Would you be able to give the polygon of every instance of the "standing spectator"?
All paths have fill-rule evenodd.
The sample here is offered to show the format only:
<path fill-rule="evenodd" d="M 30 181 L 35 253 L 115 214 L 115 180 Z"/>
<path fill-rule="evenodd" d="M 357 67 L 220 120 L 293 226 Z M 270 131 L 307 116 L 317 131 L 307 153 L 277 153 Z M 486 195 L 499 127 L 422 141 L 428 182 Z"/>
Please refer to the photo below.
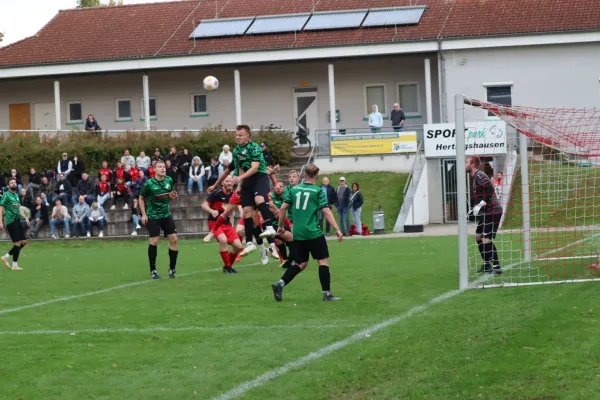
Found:
<path fill-rule="evenodd" d="M 137 167 L 134 161 L 130 162 L 130 167 L 128 171 L 129 175 L 129 180 L 130 181 L 126 182 L 127 186 L 131 187 L 132 184 L 137 181 L 138 177 L 139 177 L 140 171 Z"/>
<path fill-rule="evenodd" d="M 90 114 L 87 119 L 85 125 L 85 130 L 89 132 L 94 132 L 102 130 L 98 123 L 94 116 Z"/>
<path fill-rule="evenodd" d="M 337 194 L 336 205 L 337 210 L 340 224 L 340 228 L 344 235 L 348 236 L 349 228 L 349 204 L 350 190 L 347 186 L 345 177 L 340 177 L 339 181 L 340 185 L 337 190 Z"/>
<path fill-rule="evenodd" d="M 23 187 L 22 180 L 20 175 L 17 171 L 15 168 L 11 169 L 11 174 L 9 178 L 9 179 L 13 178 L 16 180 L 17 186 L 17 193 L 21 193 L 20 192 Z"/>
<path fill-rule="evenodd" d="M 100 180 L 96 185 L 95 190 L 95 196 L 97 200 L 98 205 L 101 206 L 109 199 L 111 198 L 111 188 L 110 184 L 107 180 L 107 175 L 101 175 Z"/>
<path fill-rule="evenodd" d="M 165 161 L 161 154 L 160 150 L 157 148 L 155 149 L 154 158 L 153 156 L 152 161 Z"/>
<path fill-rule="evenodd" d="M 362 221 L 361 223 L 362 206 L 364 202 L 363 196 L 359 189 L 359 183 L 352 183 L 352 192 L 349 199 L 350 203 L 350 207 L 355 226 L 358 233 L 358 235 L 362 235 Z"/>
<path fill-rule="evenodd" d="M 104 208 L 100 205 L 98 203 L 94 202 L 91 207 L 89 218 L 89 228 L 88 232 L 87 237 L 91 237 L 93 234 L 93 227 L 96 226 L 98 227 L 99 231 L 98 237 L 100 238 L 104 237 L 103 232 L 106 222 L 106 216 Z"/>
<path fill-rule="evenodd" d="M 72 184 L 72 185 L 76 185 L 81 179 L 83 174 L 85 171 L 85 165 L 83 160 L 82 160 L 76 155 L 73 159 L 73 170 L 70 179 L 69 179 Z"/>
<path fill-rule="evenodd" d="M 371 129 L 372 132 L 378 132 L 383 125 L 383 118 L 381 114 L 378 110 L 378 106 L 373 104 L 372 109 L 372 113 L 369 115 L 368 124 Z"/>
<path fill-rule="evenodd" d="M 172 147 L 170 150 L 170 152 L 167 157 L 165 161 L 171 161 L 171 165 L 176 168 L 180 167 L 179 166 L 180 160 L 179 154 L 178 156 L 176 147 Z"/>
<path fill-rule="evenodd" d="M 29 237 L 32 239 L 36 237 L 39 231 L 44 224 L 49 224 L 48 209 L 46 205 L 39 195 L 35 200 L 35 205 L 32 211 L 33 218 L 32 219 L 30 225 Z"/>
<path fill-rule="evenodd" d="M 68 178 L 73 169 L 73 165 L 72 161 L 68 159 L 68 155 L 66 152 L 62 154 L 62 159 L 58 162 L 57 169 L 57 174 L 59 174 L 63 173 L 66 179 L 67 178 Z"/>
<path fill-rule="evenodd" d="M 167 160 L 165 164 L 166 170 L 166 175 L 172 179 L 174 184 L 178 183 L 177 182 L 177 168 L 172 164 L 171 160 Z"/>
<path fill-rule="evenodd" d="M 95 198 L 94 193 L 95 187 L 89 176 L 86 172 L 83 172 L 81 179 L 77 184 L 75 189 L 75 193 L 72 197 L 72 202 L 74 207 L 79 201 L 79 199 L 82 195 L 85 199 L 85 201 L 89 206 L 93 202 Z"/>
<path fill-rule="evenodd" d="M 111 182 L 113 177 L 113 171 L 109 169 L 108 164 L 106 161 L 102 161 L 101 168 L 99 171 L 98 175 L 98 179 L 100 180 L 102 175 L 105 175 L 108 182 Z"/>
<path fill-rule="evenodd" d="M 138 177 L 135 182 L 134 181 L 130 187 L 132 193 L 132 197 L 136 199 L 139 197 L 142 188 L 147 179 L 144 174 L 144 172 L 140 170 L 139 173 Z"/>
<path fill-rule="evenodd" d="M 324 177 L 322 181 L 321 189 L 326 196 L 329 210 L 330 208 L 331 210 L 336 203 L 337 198 L 335 189 L 330 184 L 329 177 Z M 326 235 L 330 235 L 331 226 L 328 221 L 327 222 L 325 218 L 326 224 Z M 324 215 L 321 211 L 319 214 L 319 223 L 322 228 L 323 225 Z"/>
<path fill-rule="evenodd" d="M 112 183 L 115 184 L 119 178 L 124 182 L 129 182 L 130 178 L 128 173 L 125 169 L 122 163 L 119 160 L 116 167 L 113 171 L 112 178 Z"/>
<path fill-rule="evenodd" d="M 182 182 L 185 182 L 188 178 L 190 166 L 192 165 L 192 157 L 188 149 L 186 149 L 188 148 L 184 149 L 182 154 L 180 158 L 180 162 L 178 168 L 178 172 L 181 177 Z"/>
<path fill-rule="evenodd" d="M 209 187 L 213 185 L 219 178 L 224 171 L 222 166 L 220 162 L 214 157 L 212 157 L 211 160 L 211 164 L 207 172 L 207 186 Z"/>
<path fill-rule="evenodd" d="M 404 131 L 405 127 L 405 122 L 406 118 L 404 110 L 401 109 L 399 103 L 394 103 L 393 110 L 391 111 L 390 118 L 393 129 L 395 132 L 399 132 Z"/>
<path fill-rule="evenodd" d="M 220 154 L 218 159 L 219 163 L 221 163 L 222 164 L 224 160 L 227 160 L 229 164 L 230 163 L 231 163 L 233 159 L 233 155 L 228 144 L 227 146 L 227 144 L 223 146 L 223 150 Z"/>
<path fill-rule="evenodd" d="M 124 167 L 126 171 L 129 171 L 131 167 L 132 163 L 135 164 L 135 159 L 134 157 L 130 155 L 130 152 L 127 148 L 124 152 L 124 154 L 121 158 L 121 162 Z"/>
<path fill-rule="evenodd" d="M 268 148 L 267 149 L 267 144 L 263 142 L 260 146 L 261 146 L 263 152 L 263 156 L 265 160 L 267 166 L 269 166 L 273 165 L 273 159 L 272 154 Z"/>
<path fill-rule="evenodd" d="M 113 203 L 110 209 L 115 211 L 118 199 L 124 199 L 124 204 L 123 209 L 126 210 L 128 209 L 128 201 L 131 194 L 130 188 L 125 184 L 122 178 L 117 178 L 117 182 L 113 187 L 112 193 Z"/>
<path fill-rule="evenodd" d="M 30 170 L 29 178 L 29 182 L 26 188 L 30 197 L 34 198 L 38 195 L 41 183 L 41 179 L 39 173 L 32 167 Z"/>
<path fill-rule="evenodd" d="M 138 168 L 146 173 L 151 165 L 151 161 L 150 157 L 146 156 L 144 151 L 141 151 L 139 156 L 136 159 L 136 165 Z"/>
<path fill-rule="evenodd" d="M 79 196 L 78 202 L 73 208 L 73 237 L 76 238 L 78 237 L 78 227 L 81 232 L 81 238 L 89 231 L 89 217 L 91 210 L 89 206 L 86 202 L 86 196 Z"/>
<path fill-rule="evenodd" d="M 65 229 L 65 239 L 68 239 L 70 236 L 70 222 L 71 218 L 69 214 L 66 206 L 64 206 L 60 200 L 56 200 L 55 206 L 52 211 L 50 222 L 50 234 L 52 239 L 57 239 L 59 235 L 55 235 L 55 227 L 58 225 L 64 225 Z"/>
<path fill-rule="evenodd" d="M 141 210 L 139 206 L 139 202 L 137 198 L 133 199 L 132 211 L 132 215 L 133 231 L 131 234 L 133 236 L 137 236 L 138 234 L 138 230 L 141 229 L 141 223 L 142 217 Z"/>
<path fill-rule="evenodd" d="M 68 205 L 72 195 L 73 190 L 71 184 L 65 177 L 65 173 L 59 173 L 59 179 L 56 186 L 56 193 L 64 206 Z"/>
<path fill-rule="evenodd" d="M 40 195 L 44 203 L 48 208 L 50 203 L 54 204 L 58 197 L 56 194 L 56 185 L 54 179 L 50 180 L 45 176 L 41 180 L 42 184 L 40 186 Z"/>
<path fill-rule="evenodd" d="M 194 184 L 196 184 L 198 188 L 198 193 L 203 193 L 203 187 L 202 178 L 205 174 L 205 170 L 202 164 L 200 157 L 197 156 L 193 158 L 192 165 L 189 169 L 189 173 L 187 189 L 188 196 L 192 194 Z"/>

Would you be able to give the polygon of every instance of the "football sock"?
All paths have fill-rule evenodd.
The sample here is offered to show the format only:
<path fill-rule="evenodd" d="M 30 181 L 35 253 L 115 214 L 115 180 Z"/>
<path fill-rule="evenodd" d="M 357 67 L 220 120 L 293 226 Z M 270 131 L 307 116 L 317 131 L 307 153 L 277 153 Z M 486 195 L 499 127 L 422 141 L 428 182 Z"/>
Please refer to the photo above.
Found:
<path fill-rule="evenodd" d="M 323 292 L 329 292 L 330 290 L 330 270 L 328 266 L 324 265 L 320 265 L 319 268 L 319 278 L 322 288 Z"/>
<path fill-rule="evenodd" d="M 13 265 L 16 265 L 17 262 L 20 254 L 20 247 L 15 246 L 17 250 L 15 252 L 14 251 L 12 256 L 13 258 Z"/>
<path fill-rule="evenodd" d="M 219 253 L 224 263 L 224 266 L 227 268 L 231 267 L 231 263 L 230 254 L 232 254 L 227 251 L 223 251 Z"/>
<path fill-rule="evenodd" d="M 234 264 L 237 257 L 237 254 L 229 253 L 229 265 L 232 266 Z"/>
<path fill-rule="evenodd" d="M 274 245 L 274 239 L 275 241 L 274 237 L 270 236 L 272 237 L 267 237 L 266 239 L 268 243 L 272 245 L 273 243 Z"/>
<path fill-rule="evenodd" d="M 156 270 L 156 269 L 157 247 L 150 244 L 148 248 L 148 253 L 150 268 L 151 272 Z"/>
<path fill-rule="evenodd" d="M 176 267 L 178 254 L 178 250 L 175 250 L 169 249 L 169 253 L 168 251 L 170 262 L 170 269 L 174 270 Z"/>
<path fill-rule="evenodd" d="M 493 256 L 493 251 L 494 247 L 493 243 L 489 242 L 487 243 L 483 243 L 483 251 L 484 261 L 487 263 L 492 264 Z"/>
<path fill-rule="evenodd" d="M 13 244 L 13 248 L 4 256 L 7 258 L 10 256 L 14 255 L 19 249 L 19 247 L 14 245 Z"/>
<path fill-rule="evenodd" d="M 287 248 L 285 244 L 286 243 L 283 243 L 277 246 L 277 247 L 280 258 L 281 260 L 282 258 L 282 262 L 286 260 L 284 259 L 287 259 Z"/>
<path fill-rule="evenodd" d="M 248 218 L 244 218 L 245 234 L 246 243 L 251 243 L 253 242 L 254 222 L 252 218 Z"/>
<path fill-rule="evenodd" d="M 486 261 L 484 251 L 484 246 L 483 242 L 478 242 L 478 248 L 481 256 L 484 261 Z"/>
<path fill-rule="evenodd" d="M 217 231 L 217 230 L 228 218 L 229 217 L 225 216 L 225 213 L 222 213 L 216 220 L 212 230 L 213 233 Z"/>
<path fill-rule="evenodd" d="M 495 245 L 492 241 L 493 254 L 492 255 L 493 265 L 500 265 L 498 257 L 498 253 Z"/>
<path fill-rule="evenodd" d="M 300 267 L 298 265 L 294 264 L 287 269 L 279 282 L 284 284 L 282 286 L 288 285 L 295 277 L 297 275 L 302 271 Z"/>
<path fill-rule="evenodd" d="M 261 235 L 262 231 L 261 227 L 257 226 L 258 227 L 253 227 L 253 235 L 258 245 L 262 245 L 263 244 L 263 240 L 264 239 L 260 238 L 260 233 Z"/>
<path fill-rule="evenodd" d="M 261 214 L 264 222 L 264 225 L 268 227 L 269 226 L 273 227 L 272 226 L 273 215 L 270 210 L 269 205 L 265 202 L 262 203 L 257 205 L 257 207 Z"/>

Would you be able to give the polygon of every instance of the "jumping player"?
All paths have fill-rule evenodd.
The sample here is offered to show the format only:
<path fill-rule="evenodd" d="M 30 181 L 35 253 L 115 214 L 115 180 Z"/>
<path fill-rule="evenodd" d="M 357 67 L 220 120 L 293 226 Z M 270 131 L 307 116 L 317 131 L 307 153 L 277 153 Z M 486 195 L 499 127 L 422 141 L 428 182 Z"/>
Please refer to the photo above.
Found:
<path fill-rule="evenodd" d="M 233 177 L 233 184 L 243 181 L 240 190 L 241 204 L 243 208 L 245 231 L 246 246 L 244 253 L 249 253 L 256 250 L 253 240 L 254 224 L 252 213 L 255 209 L 259 211 L 263 217 L 266 228 L 259 236 L 263 238 L 276 235 L 273 225 L 273 216 L 267 203 L 267 196 L 270 190 L 270 183 L 262 150 L 260 146 L 251 141 L 251 131 L 248 125 L 239 125 L 236 129 L 236 140 L 238 144 L 233 152 L 233 160 L 229 165 L 227 169 L 219 178 L 215 184 L 208 188 L 209 193 L 215 190 L 232 171 L 239 169 L 244 172 L 237 177 Z"/>
<path fill-rule="evenodd" d="M 21 217 L 25 220 L 29 227 L 29 220 L 21 213 L 19 197 L 17 193 L 17 181 L 13 176 L 8 181 L 8 189 L 0 199 L 0 230 L 5 229 L 1 219 L 4 211 L 5 217 L 6 228 L 13 243 L 12 249 L 1 258 L 6 268 L 14 270 L 23 270 L 18 265 L 18 260 L 20 253 L 23 248 L 28 243 L 20 221 Z M 12 255 L 13 261 L 12 267 L 9 265 L 9 260 Z"/>
<path fill-rule="evenodd" d="M 502 270 L 499 262 L 497 250 L 493 242 L 495 238 L 501 219 L 503 211 L 502 207 L 496 196 L 493 184 L 488 176 L 484 171 L 480 170 L 481 161 L 479 157 L 475 156 L 469 156 L 466 160 L 465 169 L 470 175 L 472 180 L 471 185 L 471 209 L 470 213 L 476 218 L 478 223 L 476 231 L 475 239 L 478 244 L 479 251 L 483 260 L 483 265 L 476 273 L 482 273 L 501 274 Z"/>
<path fill-rule="evenodd" d="M 142 188 L 139 199 L 139 205 L 142 215 L 142 223 L 148 228 L 149 240 L 148 255 L 152 279 L 161 279 L 156 269 L 157 248 L 161 229 L 169 241 L 169 250 L 168 252 L 170 261 L 169 272 L 169 278 L 175 278 L 178 252 L 178 245 L 177 230 L 170 209 L 170 201 L 178 199 L 178 193 L 174 191 L 172 179 L 166 175 L 166 167 L 164 161 L 161 160 L 156 162 L 155 169 L 155 177 L 148 180 Z"/>
<path fill-rule="evenodd" d="M 295 277 L 307 267 L 310 256 L 317 261 L 319 268 L 319 277 L 323 293 L 323 301 L 335 301 L 340 299 L 332 294 L 330 288 L 329 253 L 326 239 L 323 234 L 323 230 L 318 221 L 321 210 L 329 222 L 335 229 L 339 241 L 342 242 L 343 236 L 328 206 L 327 198 L 323 191 L 315 185 L 318 178 L 319 168 L 313 164 L 308 164 L 305 170 L 305 182 L 293 187 L 284 195 L 284 202 L 280 210 L 278 234 L 285 234 L 283 226 L 285 218 L 285 211 L 290 207 L 295 221 L 292 230 L 294 239 L 293 254 L 295 263 L 290 266 L 279 281 L 271 285 L 276 302 L 282 301 L 282 293 L 284 286 L 288 285 Z"/>

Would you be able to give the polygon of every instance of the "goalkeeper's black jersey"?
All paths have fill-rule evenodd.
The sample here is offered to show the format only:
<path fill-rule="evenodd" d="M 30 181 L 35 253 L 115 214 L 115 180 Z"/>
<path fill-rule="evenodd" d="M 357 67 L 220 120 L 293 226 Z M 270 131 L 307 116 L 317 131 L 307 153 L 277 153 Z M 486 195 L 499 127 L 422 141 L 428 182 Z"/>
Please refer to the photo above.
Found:
<path fill-rule="evenodd" d="M 480 203 L 483 199 L 487 205 L 482 209 L 482 214 L 498 214 L 503 212 L 501 204 L 496 196 L 493 184 L 491 180 L 486 173 L 481 170 L 477 170 L 471 181 L 471 206 L 473 207 Z"/>

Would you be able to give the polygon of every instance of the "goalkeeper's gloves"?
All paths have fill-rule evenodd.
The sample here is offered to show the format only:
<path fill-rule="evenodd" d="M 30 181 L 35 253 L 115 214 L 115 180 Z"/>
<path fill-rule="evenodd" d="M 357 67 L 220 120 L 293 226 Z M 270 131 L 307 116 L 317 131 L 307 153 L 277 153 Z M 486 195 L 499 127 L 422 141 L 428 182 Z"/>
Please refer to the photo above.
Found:
<path fill-rule="evenodd" d="M 479 204 L 472 208 L 471 213 L 473 216 L 478 216 L 482 208 L 486 206 L 487 204 L 486 202 L 482 200 Z"/>

